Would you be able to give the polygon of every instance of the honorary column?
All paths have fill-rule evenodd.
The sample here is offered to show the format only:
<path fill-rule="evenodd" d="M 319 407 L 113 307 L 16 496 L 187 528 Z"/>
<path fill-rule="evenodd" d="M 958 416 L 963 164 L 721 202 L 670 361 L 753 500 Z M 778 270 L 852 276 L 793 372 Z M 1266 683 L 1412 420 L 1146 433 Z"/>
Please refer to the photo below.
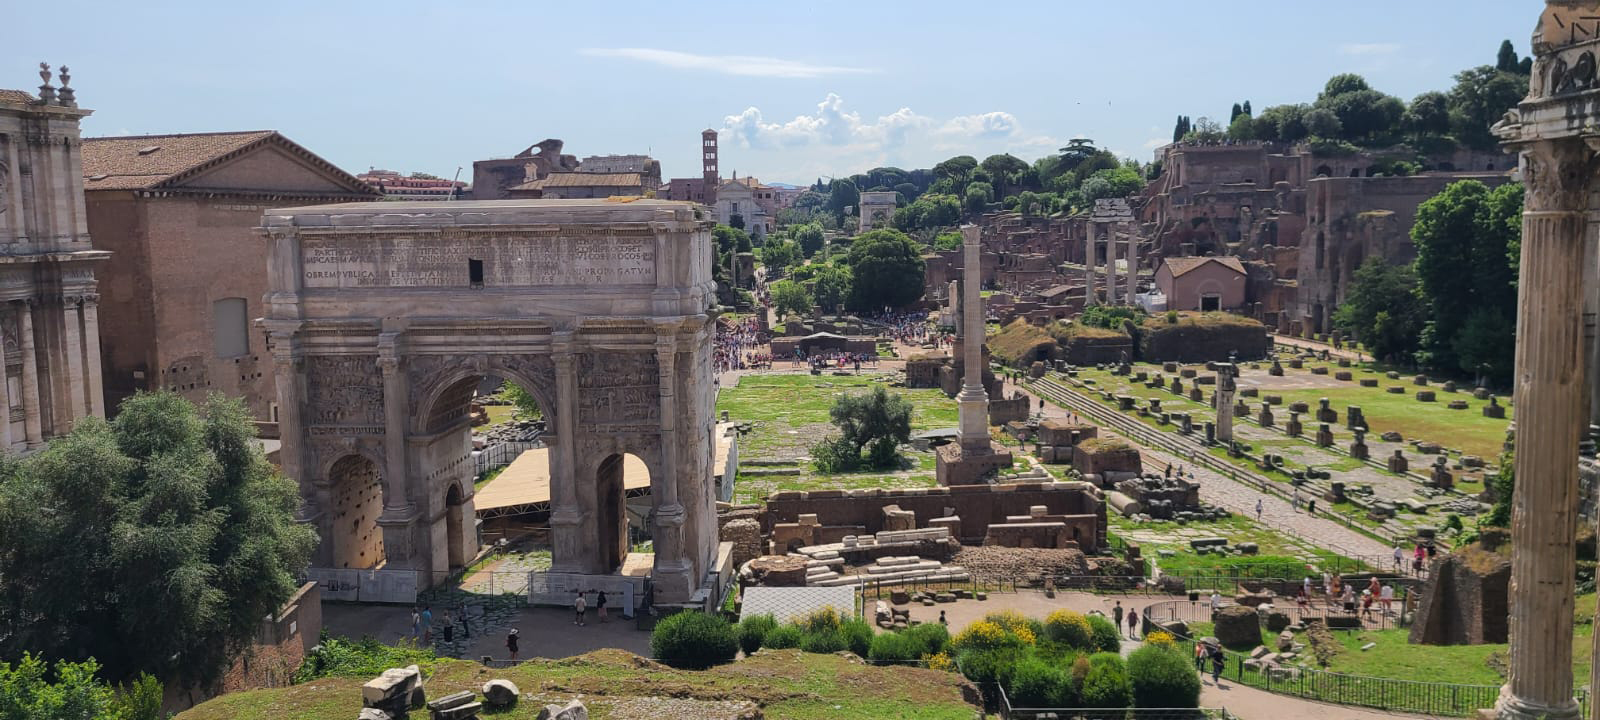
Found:
<path fill-rule="evenodd" d="M 962 337 L 964 372 L 964 384 L 957 397 L 959 414 L 959 439 L 964 452 L 988 453 L 992 441 L 988 434 L 986 392 L 982 383 L 982 349 L 985 337 L 985 313 L 980 286 L 981 271 L 980 230 L 976 225 L 962 226 L 965 259 L 962 307 Z"/>
<path fill-rule="evenodd" d="M 1515 401 L 1518 413 L 1511 539 L 1512 561 L 1509 674 L 1497 707 L 1501 719 L 1577 718 L 1581 710 L 1574 699 L 1571 666 L 1574 618 L 1574 575 L 1578 437 L 1585 407 L 1582 335 L 1584 234 L 1584 202 L 1592 167 L 1591 154 L 1580 138 L 1536 141 L 1521 147 L 1526 190 L 1521 249 L 1515 361 Z"/>

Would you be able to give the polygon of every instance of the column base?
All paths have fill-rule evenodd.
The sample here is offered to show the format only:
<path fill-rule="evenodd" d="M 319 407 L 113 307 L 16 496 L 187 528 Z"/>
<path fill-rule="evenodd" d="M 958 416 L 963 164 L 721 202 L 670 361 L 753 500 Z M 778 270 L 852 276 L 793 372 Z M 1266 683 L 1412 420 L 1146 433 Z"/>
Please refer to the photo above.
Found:
<path fill-rule="evenodd" d="M 958 443 L 947 444 L 936 449 L 936 479 L 940 486 L 972 485 L 984 483 L 994 471 L 1010 467 L 1013 463 L 1013 457 L 1010 451 L 990 440 L 985 447 L 964 447 Z"/>
<path fill-rule="evenodd" d="M 1574 698 L 1559 706 L 1546 705 L 1519 698 L 1511 694 L 1508 687 L 1503 687 L 1496 707 L 1492 710 L 1479 710 L 1479 718 L 1484 717 L 1484 712 L 1496 720 L 1579 720 L 1582 716 L 1580 706 Z"/>

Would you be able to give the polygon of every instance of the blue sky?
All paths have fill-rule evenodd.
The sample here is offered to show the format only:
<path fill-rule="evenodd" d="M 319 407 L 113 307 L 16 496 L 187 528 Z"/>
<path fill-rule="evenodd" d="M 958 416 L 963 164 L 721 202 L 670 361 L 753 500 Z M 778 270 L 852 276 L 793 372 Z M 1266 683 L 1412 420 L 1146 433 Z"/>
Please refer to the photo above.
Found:
<path fill-rule="evenodd" d="M 97 111 L 84 125 L 88 135 L 275 129 L 351 172 L 377 167 L 470 177 L 472 160 L 510 155 L 547 137 L 561 138 L 572 155 L 650 152 L 670 177 L 698 176 L 699 130 L 722 129 L 722 171 L 799 184 L 885 164 L 924 168 L 955 154 L 1011 152 L 1031 161 L 1079 135 L 1141 161 L 1170 136 L 1176 114 L 1227 118 L 1231 103 L 1249 99 L 1255 108 L 1310 100 L 1330 74 L 1362 72 L 1376 88 L 1404 98 L 1450 86 L 1454 72 L 1493 61 L 1500 40 L 1509 38 L 1523 54 L 1543 3 L 1536 0 L 1410 0 L 1146 2 L 559 2 L 150 2 L 16 3 L 0 28 L 0 86 L 34 90 L 38 61 L 70 65 L 81 105 Z"/>

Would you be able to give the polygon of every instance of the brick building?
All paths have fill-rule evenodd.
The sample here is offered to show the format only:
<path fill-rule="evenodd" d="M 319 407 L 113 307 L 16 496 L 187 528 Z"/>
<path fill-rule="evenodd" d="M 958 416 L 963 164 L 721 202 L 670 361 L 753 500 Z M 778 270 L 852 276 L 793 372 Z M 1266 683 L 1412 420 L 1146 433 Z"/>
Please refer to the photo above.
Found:
<path fill-rule="evenodd" d="M 262 304 L 267 288 L 267 243 L 256 232 L 263 211 L 274 207 L 380 199 L 378 191 L 273 131 L 87 138 L 82 151 L 88 225 L 98 248 L 115 252 L 117 260 L 102 270 L 100 334 L 106 408 L 110 408 L 139 389 L 170 388 L 197 402 L 213 391 L 242 398 L 258 419 L 274 420 L 275 386 L 263 332 L 252 321 L 264 314 Z"/>

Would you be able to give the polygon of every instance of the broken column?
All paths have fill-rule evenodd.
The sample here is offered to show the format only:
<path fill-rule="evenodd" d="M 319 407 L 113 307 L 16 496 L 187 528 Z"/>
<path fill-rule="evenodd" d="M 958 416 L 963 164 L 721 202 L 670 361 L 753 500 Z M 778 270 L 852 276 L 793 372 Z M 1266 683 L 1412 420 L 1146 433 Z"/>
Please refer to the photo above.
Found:
<path fill-rule="evenodd" d="M 1230 363 L 1215 363 L 1214 368 L 1217 375 L 1217 389 L 1214 395 L 1217 413 L 1215 429 L 1215 441 L 1228 445 L 1233 439 L 1234 394 L 1237 388 L 1234 379 L 1236 368 L 1230 356 Z"/>

